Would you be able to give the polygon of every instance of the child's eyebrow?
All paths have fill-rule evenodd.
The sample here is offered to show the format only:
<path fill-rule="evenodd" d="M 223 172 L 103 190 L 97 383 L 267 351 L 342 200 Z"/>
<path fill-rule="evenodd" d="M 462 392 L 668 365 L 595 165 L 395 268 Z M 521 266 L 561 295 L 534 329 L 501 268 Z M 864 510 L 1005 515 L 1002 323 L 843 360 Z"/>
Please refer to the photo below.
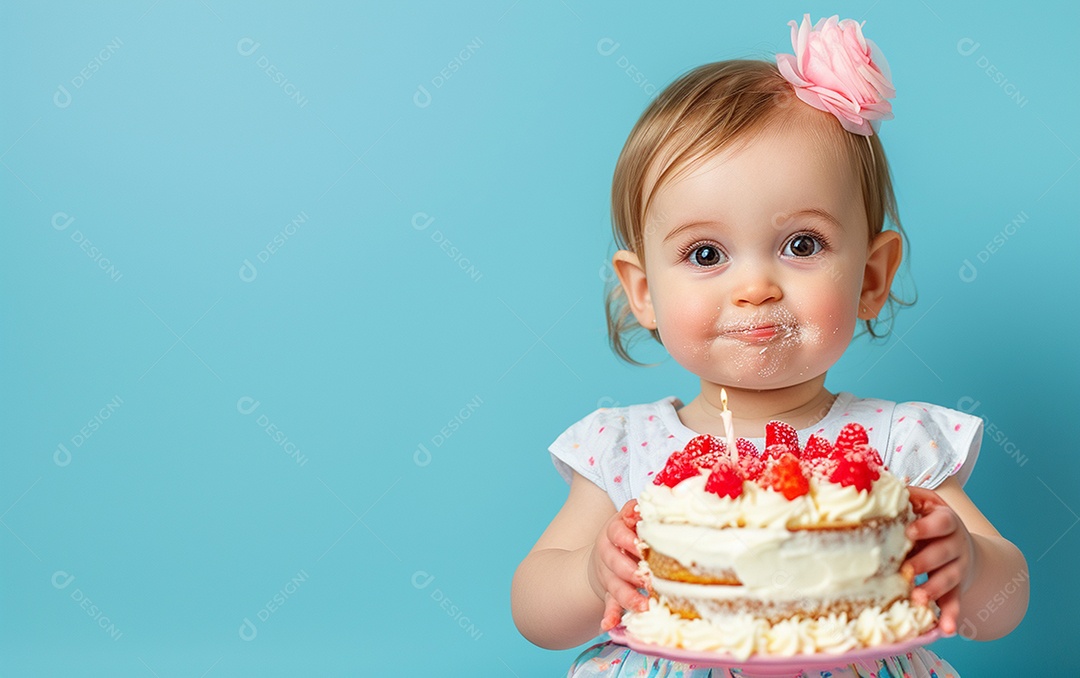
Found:
<path fill-rule="evenodd" d="M 705 220 L 707 221 L 695 221 L 683 224 L 674 229 L 665 236 L 661 244 L 665 244 L 670 240 L 674 238 L 684 231 L 698 226 L 717 225 L 721 222 Z"/>
<path fill-rule="evenodd" d="M 818 208 L 806 208 L 792 213 L 788 215 L 787 220 L 800 216 L 815 216 L 826 221 L 839 230 L 843 230 L 843 227 L 839 220 L 826 210 Z"/>

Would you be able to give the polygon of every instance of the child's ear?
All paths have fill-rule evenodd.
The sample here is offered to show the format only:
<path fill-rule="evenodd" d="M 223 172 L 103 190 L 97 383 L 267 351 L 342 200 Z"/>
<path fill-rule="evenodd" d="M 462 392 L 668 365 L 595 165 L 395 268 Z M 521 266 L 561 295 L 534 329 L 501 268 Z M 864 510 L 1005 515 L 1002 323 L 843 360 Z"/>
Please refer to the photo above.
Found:
<path fill-rule="evenodd" d="M 863 278 L 863 283 L 858 312 L 858 317 L 863 320 L 875 319 L 888 300 L 892 282 L 901 262 L 903 250 L 901 235 L 897 232 L 885 230 L 880 233 L 871 241 Z"/>
<path fill-rule="evenodd" d="M 654 310 L 642 261 L 637 254 L 627 250 L 619 250 L 614 254 L 612 263 L 628 301 L 629 308 L 641 326 L 648 330 L 655 330 L 657 326 Z"/>

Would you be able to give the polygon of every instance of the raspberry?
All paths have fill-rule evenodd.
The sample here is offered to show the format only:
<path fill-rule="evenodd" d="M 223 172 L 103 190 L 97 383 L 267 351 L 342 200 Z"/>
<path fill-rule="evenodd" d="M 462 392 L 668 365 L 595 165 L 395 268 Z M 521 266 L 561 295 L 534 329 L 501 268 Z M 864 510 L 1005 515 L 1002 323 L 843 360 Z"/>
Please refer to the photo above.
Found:
<path fill-rule="evenodd" d="M 669 487 L 674 487 L 681 482 L 686 479 L 700 474 L 702 470 L 693 464 L 677 458 L 673 454 L 663 469 L 654 477 L 653 482 L 656 485 L 665 485 Z"/>
<path fill-rule="evenodd" d="M 809 482 L 803 472 L 798 458 L 791 453 L 787 453 L 771 463 L 762 477 L 765 485 L 781 493 L 789 501 L 809 493 Z"/>
<path fill-rule="evenodd" d="M 713 453 L 722 453 L 724 450 L 724 444 L 714 436 L 705 434 L 695 437 L 688 442 L 683 451 L 691 459 L 696 459 L 699 457 Z"/>
<path fill-rule="evenodd" d="M 864 461 L 873 469 L 880 469 L 884 466 L 883 461 L 876 449 L 867 444 L 863 445 L 858 445 L 849 453 L 855 458 Z"/>
<path fill-rule="evenodd" d="M 824 438 L 813 433 L 808 440 L 805 448 L 802 453 L 802 458 L 807 459 L 828 458 L 832 455 L 833 446 Z"/>
<path fill-rule="evenodd" d="M 794 454 L 798 457 L 799 445 L 798 434 L 794 428 L 788 424 L 778 421 L 770 421 L 766 426 L 765 444 L 767 449 L 775 445 L 785 445 Z"/>
<path fill-rule="evenodd" d="M 864 459 L 856 454 L 846 454 L 837 459 L 837 465 L 830 475 L 829 480 L 844 486 L 852 486 L 861 491 L 869 491 L 874 480 L 878 479 L 880 474 Z"/>
<path fill-rule="evenodd" d="M 756 458 L 760 455 L 759 451 L 754 444 L 745 438 L 739 437 L 736 441 L 736 447 L 738 455 L 740 459 L 746 456 L 752 456 Z"/>
<path fill-rule="evenodd" d="M 841 430 L 834 446 L 841 449 L 853 449 L 858 445 L 865 445 L 869 443 L 868 435 L 864 427 L 860 424 L 853 422 L 848 422 Z"/>
<path fill-rule="evenodd" d="M 740 456 L 739 465 L 741 471 L 744 477 L 748 480 L 758 480 L 761 476 L 765 468 L 765 463 L 760 457 L 755 454 L 751 455 Z"/>
<path fill-rule="evenodd" d="M 724 444 L 712 435 L 702 435 L 691 439 L 683 449 L 675 452 L 670 456 L 664 468 L 653 479 L 654 484 L 673 487 L 683 480 L 698 475 L 703 471 L 710 469 L 724 453 Z"/>
<path fill-rule="evenodd" d="M 837 461 L 829 457 L 820 457 L 804 458 L 800 459 L 804 474 L 808 477 L 815 477 L 827 480 L 837 466 Z"/>
<path fill-rule="evenodd" d="M 771 459 L 778 459 L 787 454 L 792 454 L 793 456 L 797 456 L 797 448 L 794 450 L 786 444 L 772 444 L 767 446 L 765 453 L 763 456 L 766 460 Z"/>
<path fill-rule="evenodd" d="M 729 497 L 734 499 L 742 494 L 743 478 L 737 467 L 733 466 L 729 460 L 720 460 L 713 468 L 705 486 L 705 491 L 712 493 L 720 497 Z"/>

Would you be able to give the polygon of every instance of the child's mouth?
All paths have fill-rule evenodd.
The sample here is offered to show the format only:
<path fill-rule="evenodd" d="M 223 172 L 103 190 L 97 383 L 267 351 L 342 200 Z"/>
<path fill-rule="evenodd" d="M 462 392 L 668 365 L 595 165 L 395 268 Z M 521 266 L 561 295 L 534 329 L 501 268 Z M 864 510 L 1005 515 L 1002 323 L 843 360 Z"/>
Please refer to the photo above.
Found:
<path fill-rule="evenodd" d="M 769 324 L 729 329 L 721 333 L 721 336 L 746 343 L 765 343 L 780 337 L 790 336 L 794 330 L 789 326 Z"/>

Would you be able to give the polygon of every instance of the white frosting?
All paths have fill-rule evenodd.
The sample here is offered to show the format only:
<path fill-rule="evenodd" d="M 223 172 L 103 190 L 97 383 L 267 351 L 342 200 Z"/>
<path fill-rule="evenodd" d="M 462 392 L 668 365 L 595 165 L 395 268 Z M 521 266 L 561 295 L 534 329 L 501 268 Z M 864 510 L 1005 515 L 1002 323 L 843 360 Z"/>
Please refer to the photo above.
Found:
<path fill-rule="evenodd" d="M 833 614 L 814 620 L 813 636 L 814 640 L 814 645 L 818 652 L 833 654 L 839 654 L 847 652 L 859 646 L 859 643 L 855 635 L 855 621 L 849 621 L 846 614 L 842 613 L 838 615 Z"/>
<path fill-rule="evenodd" d="M 815 632 L 814 623 L 809 619 L 799 617 L 779 621 L 766 631 L 764 649 L 767 654 L 782 656 L 790 656 L 802 653 L 814 653 L 816 649 Z"/>
<path fill-rule="evenodd" d="M 671 613 L 662 597 L 660 601 L 651 600 L 648 611 L 628 613 L 623 619 L 628 632 L 642 642 L 699 651 L 725 652 L 743 660 L 755 653 L 783 656 L 792 656 L 803 653 L 824 653 L 837 654 L 861 647 L 905 640 L 928 630 L 934 623 L 934 614 L 929 608 L 911 605 L 906 599 L 893 604 L 884 610 L 878 607 L 865 609 L 857 620 L 848 620 L 844 614 L 815 618 L 794 618 L 771 625 L 766 621 L 744 613 L 718 621 L 702 619 L 687 620 Z"/>
<path fill-rule="evenodd" d="M 869 492 L 812 477 L 809 482 L 811 493 L 789 501 L 780 493 L 750 481 L 743 481 L 742 494 L 738 498 L 721 497 L 705 491 L 708 473 L 686 479 L 673 487 L 650 485 L 643 490 L 639 499 L 640 514 L 643 520 L 670 523 L 684 523 L 717 527 L 743 526 L 750 527 L 792 527 L 858 523 L 876 517 L 893 517 L 906 511 L 909 499 L 905 484 L 891 474 L 884 472 L 873 483 Z"/>
<path fill-rule="evenodd" d="M 864 646 L 874 646 L 889 643 L 895 640 L 896 635 L 889 626 L 887 616 L 881 608 L 866 608 L 861 612 L 856 620 L 855 629 L 855 635 Z"/>
<path fill-rule="evenodd" d="M 795 587 L 772 587 L 756 590 L 741 586 L 706 585 L 668 580 L 654 577 L 652 581 L 653 590 L 661 596 L 707 602 L 751 601 L 780 604 L 791 602 L 806 605 L 826 605 L 839 602 L 859 600 L 874 600 L 882 603 L 906 596 L 909 588 L 909 582 L 899 573 L 852 585 L 848 588 L 838 587 L 811 596 Z M 713 616 L 708 610 L 699 605 L 698 614 Z M 725 614 L 716 612 L 715 619 L 726 618 Z"/>
<path fill-rule="evenodd" d="M 813 525 L 818 523 L 818 512 L 810 495 L 805 495 L 789 500 L 781 493 L 769 488 L 764 488 L 753 482 L 743 482 L 743 493 L 739 498 L 742 502 L 742 513 L 743 523 L 748 527 L 773 527 L 777 528 Z"/>
<path fill-rule="evenodd" d="M 872 518 L 881 517 L 892 517 L 903 513 L 908 506 L 909 498 L 905 485 L 894 476 L 888 473 L 882 473 L 880 477 L 872 483 L 870 492 L 857 490 L 854 486 L 844 486 L 813 477 L 810 482 L 811 492 L 823 523 L 859 523 Z"/>
<path fill-rule="evenodd" d="M 852 590 L 861 586 L 876 573 L 884 570 L 890 561 L 897 561 L 910 546 L 901 521 L 882 526 L 883 536 L 873 530 L 852 530 L 827 536 L 816 530 L 789 530 L 785 528 L 713 528 L 682 524 L 653 523 L 643 521 L 637 526 L 640 540 L 659 553 L 677 556 L 681 562 L 712 573 L 733 572 L 743 585 L 723 587 L 736 590 L 739 597 L 750 593 L 764 598 L 789 597 L 813 597 L 826 595 L 831 591 Z"/>
<path fill-rule="evenodd" d="M 674 487 L 650 485 L 643 490 L 639 499 L 640 512 L 643 522 L 656 521 L 705 525 L 715 527 L 737 526 L 743 514 L 742 500 L 716 496 L 704 490 L 708 475 L 700 475 L 686 479 Z"/>

